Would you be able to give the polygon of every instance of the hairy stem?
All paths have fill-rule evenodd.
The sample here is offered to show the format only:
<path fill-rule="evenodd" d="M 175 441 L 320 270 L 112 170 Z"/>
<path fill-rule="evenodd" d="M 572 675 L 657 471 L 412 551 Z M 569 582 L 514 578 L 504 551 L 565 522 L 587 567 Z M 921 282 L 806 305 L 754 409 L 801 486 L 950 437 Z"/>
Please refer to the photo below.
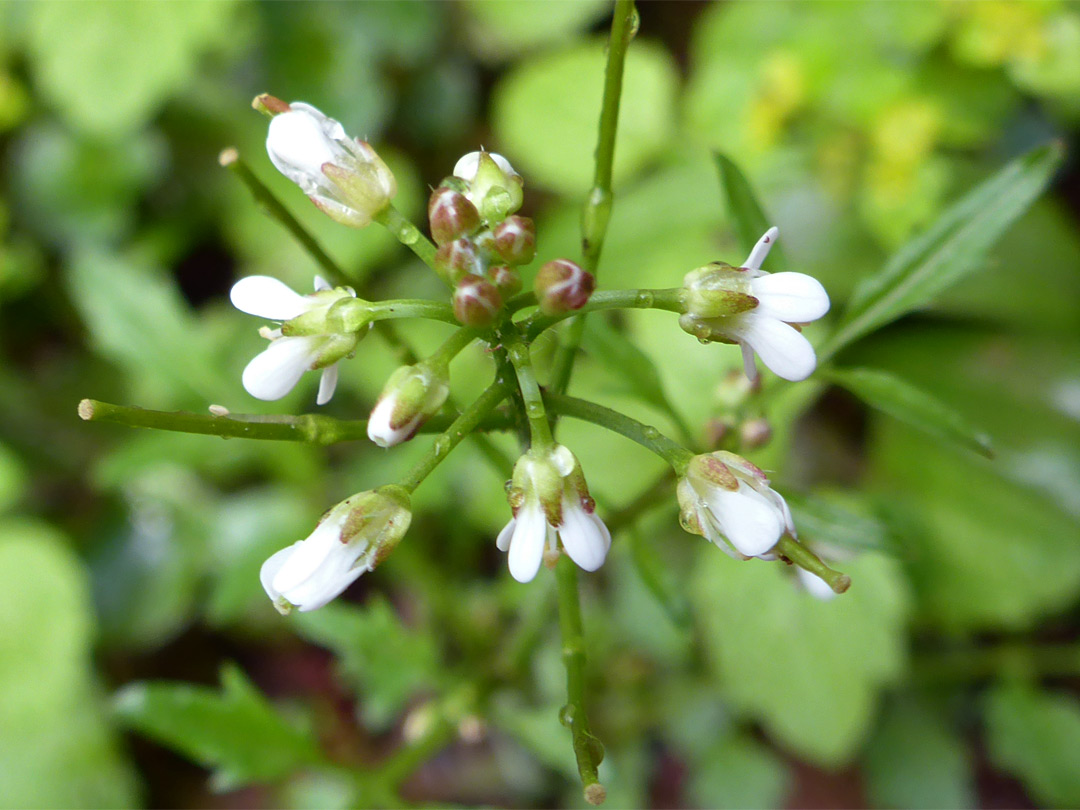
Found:
<path fill-rule="evenodd" d="M 549 316 L 541 313 L 534 313 L 520 323 L 528 341 L 532 341 L 542 332 L 565 319 L 597 311 L 616 309 L 657 309 L 680 313 L 684 311 L 681 287 L 667 289 L 646 289 L 606 290 L 595 293 L 585 305 L 578 310 Z"/>
<path fill-rule="evenodd" d="M 84 421 L 107 422 L 138 428 L 146 428 L 194 434 L 276 441 L 296 441 L 324 445 L 367 438 L 367 420 L 342 420 L 319 414 L 283 415 L 229 414 L 215 415 L 180 411 L 168 412 L 114 404 L 85 398 L 79 403 L 78 414 Z M 489 414 L 477 426 L 482 430 L 506 430 L 513 427 L 513 421 L 504 415 Z M 432 433 L 446 431 L 453 421 L 444 415 L 431 418 L 422 428 L 420 432 Z"/>
<path fill-rule="evenodd" d="M 649 426 L 619 412 L 595 403 L 565 395 L 547 394 L 547 401 L 555 413 L 593 423 L 622 435 L 634 441 L 658 455 L 670 464 L 677 475 L 682 475 L 694 454 L 673 440 L 665 436 L 655 427 Z"/>
<path fill-rule="evenodd" d="M 616 0 L 608 47 L 608 54 L 597 144 L 593 186 L 582 213 L 583 268 L 596 276 L 613 203 L 612 180 L 613 163 L 626 53 L 634 33 L 636 11 L 632 0 Z M 583 318 L 577 317 L 571 323 L 553 363 L 551 389 L 559 394 L 565 392 L 568 386 L 573 365 L 583 334 Z"/>
<path fill-rule="evenodd" d="M 451 424 L 435 441 L 429 450 L 403 478 L 399 484 L 411 493 L 433 471 L 466 436 L 475 431 L 489 414 L 507 395 L 507 388 L 497 381 L 491 385 L 467 408 L 458 415 Z"/>
<path fill-rule="evenodd" d="M 598 767 L 603 758 L 603 746 L 590 730 L 585 703 L 585 672 L 586 656 L 578 588 L 576 565 L 567 557 L 562 555 L 556 566 L 559 623 L 562 637 L 562 656 L 567 675 L 567 702 L 561 713 L 561 720 L 571 731 L 575 756 L 586 799 L 592 804 L 601 804 L 607 794 L 599 781 Z"/>

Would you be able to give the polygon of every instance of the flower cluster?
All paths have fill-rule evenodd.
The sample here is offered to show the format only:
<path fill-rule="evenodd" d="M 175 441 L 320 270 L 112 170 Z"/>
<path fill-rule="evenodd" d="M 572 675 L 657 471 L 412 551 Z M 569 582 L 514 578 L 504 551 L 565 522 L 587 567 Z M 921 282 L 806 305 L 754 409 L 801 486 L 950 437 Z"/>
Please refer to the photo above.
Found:
<path fill-rule="evenodd" d="M 366 302 L 349 287 L 333 287 L 317 277 L 314 294 L 300 295 L 272 277 L 254 276 L 237 281 L 230 295 L 236 308 L 276 323 L 259 332 L 271 342 L 243 371 L 243 386 L 256 398 L 275 401 L 289 392 L 307 370 L 322 369 L 317 403 L 328 402 L 337 384 L 337 362 L 353 353 L 375 317 L 401 317 L 437 306 L 465 326 L 433 355 L 397 369 L 388 379 L 367 420 L 367 436 L 381 448 L 409 440 L 449 402 L 451 359 L 478 337 L 502 368 L 486 411 L 475 404 L 460 414 L 412 478 L 347 498 L 327 512 L 310 536 L 274 554 L 262 567 L 262 584 L 279 611 L 312 610 L 325 604 L 385 558 L 401 539 L 411 522 L 410 492 L 441 458 L 505 398 L 512 404 L 502 413 L 506 424 L 529 424 L 533 442 L 516 463 L 507 490 L 512 517 L 496 539 L 514 579 L 526 583 L 564 552 L 583 571 L 597 571 L 605 561 L 612 536 L 598 514 L 575 453 L 552 439 L 543 390 L 532 373 L 529 340 L 567 315 L 588 306 L 596 286 L 595 276 L 567 258 L 549 261 L 535 272 L 532 296 L 520 296 L 523 269 L 536 258 L 534 221 L 517 213 L 523 204 L 523 180 L 504 157 L 483 150 L 466 154 L 429 197 L 428 218 L 433 244 L 418 252 L 451 288 L 450 305 L 424 301 Z M 739 268 L 717 261 L 689 272 L 664 308 L 679 310 L 681 328 L 705 342 L 737 343 L 743 348 L 747 376 L 755 377 L 754 353 L 781 378 L 801 381 L 814 371 L 816 355 L 798 326 L 826 315 L 830 300 L 819 283 L 802 273 L 766 273 L 760 269 L 779 232 L 771 227 Z M 272 163 L 332 218 L 351 227 L 402 220 L 390 203 L 397 187 L 392 173 L 368 144 L 348 138 L 340 124 L 307 104 L 259 96 L 255 105 L 272 116 L 266 147 Z M 676 490 L 682 526 L 737 559 L 818 559 L 798 544 L 790 510 L 761 470 L 734 452 L 694 454 L 678 449 L 666 456 L 680 474 Z M 651 429 L 626 419 L 619 431 L 650 446 Z M 819 576 L 799 570 L 809 591 L 829 589 Z M 744 442 L 749 449 L 769 440 L 767 429 Z M 423 236 L 414 230 L 404 242 L 414 247 Z M 517 311 L 536 308 L 515 321 Z"/>

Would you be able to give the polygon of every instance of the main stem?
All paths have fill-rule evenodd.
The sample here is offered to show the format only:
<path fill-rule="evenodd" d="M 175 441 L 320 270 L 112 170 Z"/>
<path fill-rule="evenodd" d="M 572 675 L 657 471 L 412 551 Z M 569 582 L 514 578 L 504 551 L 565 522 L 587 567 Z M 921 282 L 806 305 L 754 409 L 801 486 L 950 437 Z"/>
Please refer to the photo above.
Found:
<path fill-rule="evenodd" d="M 507 395 L 507 389 L 497 381 L 486 389 L 469 407 L 465 409 L 435 441 L 429 450 L 400 482 L 401 486 L 411 492 L 433 471 L 466 436 L 475 431 L 484 419 Z"/>
<path fill-rule="evenodd" d="M 599 782 L 598 767 L 603 757 L 603 746 L 590 730 L 585 704 L 585 673 L 586 655 L 577 580 L 577 570 L 573 562 L 565 555 L 559 558 L 556 569 L 559 620 L 562 639 L 562 656 L 567 675 L 567 702 L 562 711 L 561 719 L 571 730 L 576 761 L 586 800 L 595 805 L 603 802 L 607 792 Z"/>
<path fill-rule="evenodd" d="M 613 203 L 612 178 L 615 145 L 626 53 L 634 33 L 635 10 L 633 0 L 616 0 L 610 36 L 595 163 L 594 182 L 582 214 L 583 268 L 596 276 Z M 581 342 L 584 327 L 583 318 L 577 317 L 570 323 L 554 362 L 550 388 L 557 393 L 564 393 L 568 386 L 576 354 Z"/>

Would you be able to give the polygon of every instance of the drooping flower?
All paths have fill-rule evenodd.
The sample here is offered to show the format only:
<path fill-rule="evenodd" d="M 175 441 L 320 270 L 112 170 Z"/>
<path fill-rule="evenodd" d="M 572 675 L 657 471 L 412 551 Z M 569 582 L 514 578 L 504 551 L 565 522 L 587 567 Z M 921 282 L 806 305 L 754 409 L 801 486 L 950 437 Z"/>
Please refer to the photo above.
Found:
<path fill-rule="evenodd" d="M 680 319 L 681 328 L 702 340 L 738 343 L 742 348 L 746 373 L 752 380 L 756 375 L 754 352 L 778 376 L 791 381 L 801 381 L 812 374 L 816 366 L 816 357 L 812 346 L 793 324 L 803 324 L 819 319 L 828 312 L 830 304 L 827 293 L 817 280 L 805 274 L 793 272 L 769 274 L 759 268 L 778 237 L 778 228 L 772 227 L 762 236 L 742 266 L 737 268 L 718 262 L 691 271 L 684 279 L 684 295 L 687 311 Z"/>
<path fill-rule="evenodd" d="M 341 593 L 362 574 L 371 570 L 391 552 L 405 533 L 411 521 L 410 497 L 403 488 L 394 485 L 354 495 L 329 510 L 309 536 L 277 552 L 265 561 L 260 572 L 261 584 L 279 612 L 286 614 L 295 609 L 304 612 L 322 607 Z"/>
<path fill-rule="evenodd" d="M 795 538 L 795 530 L 790 511 L 782 496 L 770 487 L 768 479 L 762 471 L 741 457 L 725 451 L 694 456 L 677 486 L 677 494 L 681 510 L 680 521 L 686 531 L 705 537 L 731 556 L 740 559 L 755 557 L 773 560 L 772 550 L 786 533 Z"/>
<path fill-rule="evenodd" d="M 449 394 L 449 386 L 446 367 L 438 367 L 429 362 L 422 362 L 415 365 L 401 367 L 394 372 L 386 383 L 370 416 L 367 429 L 369 438 L 380 447 L 391 447 L 412 438 L 420 427 L 443 406 Z"/>
<path fill-rule="evenodd" d="M 284 335 L 281 329 L 265 328 L 259 333 L 270 340 L 270 345 L 247 364 L 242 376 L 243 387 L 255 398 L 270 401 L 280 399 L 288 394 L 307 370 L 323 369 L 316 403 L 323 405 L 332 398 L 338 379 L 337 361 L 353 351 L 359 339 L 359 333 L 343 333 Z M 230 300 L 238 310 L 274 321 L 283 322 L 329 309 L 335 303 L 346 297 L 355 297 L 355 293 L 347 288 L 333 288 L 321 277 L 315 278 L 315 294 L 301 296 L 279 280 L 266 276 L 250 276 L 239 280 L 230 290 Z"/>
<path fill-rule="evenodd" d="M 610 532 L 595 512 L 595 504 L 589 494 L 580 465 L 569 448 L 557 444 L 549 451 L 530 450 L 516 463 L 508 497 L 515 515 L 497 537 L 497 548 L 507 552 L 510 574 L 520 582 L 529 582 L 535 577 L 547 551 L 556 553 L 560 545 L 573 562 L 586 571 L 595 571 L 603 564 L 611 543 Z"/>
<path fill-rule="evenodd" d="M 266 145 L 269 157 L 278 170 L 301 188 L 314 204 L 335 220 L 351 227 L 362 227 L 370 223 L 373 217 L 389 205 L 397 190 L 396 181 L 392 172 L 368 143 L 349 138 L 340 123 L 308 104 L 299 101 L 284 106 L 289 108 L 275 115 L 270 122 Z"/>

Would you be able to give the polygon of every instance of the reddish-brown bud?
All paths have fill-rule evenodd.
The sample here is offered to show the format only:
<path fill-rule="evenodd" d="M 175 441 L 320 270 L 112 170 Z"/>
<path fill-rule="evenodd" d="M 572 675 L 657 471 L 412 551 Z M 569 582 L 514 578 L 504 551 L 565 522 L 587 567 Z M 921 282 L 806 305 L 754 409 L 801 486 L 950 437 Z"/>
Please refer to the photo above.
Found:
<path fill-rule="evenodd" d="M 453 189 L 440 187 L 434 190 L 429 200 L 428 213 L 431 234 L 436 244 L 441 246 L 473 233 L 480 227 L 481 222 L 479 213 L 476 208 L 465 195 Z"/>
<path fill-rule="evenodd" d="M 469 274 L 477 275 L 482 273 L 482 266 L 478 252 L 472 241 L 466 238 L 460 238 L 442 245 L 436 252 L 434 261 L 437 270 L 444 274 L 453 282 Z"/>
<path fill-rule="evenodd" d="M 523 285 L 519 273 L 509 265 L 493 265 L 487 269 L 487 276 L 498 288 L 504 299 L 508 299 L 521 291 Z"/>
<path fill-rule="evenodd" d="M 473 327 L 486 327 L 493 323 L 502 305 L 502 299 L 496 286 L 486 279 L 476 275 L 466 275 L 457 282 L 453 297 L 453 307 L 455 315 L 462 324 Z"/>
<path fill-rule="evenodd" d="M 547 315 L 555 315 L 578 309 L 585 305 L 595 288 L 595 277 L 576 264 L 566 259 L 557 259 L 544 264 L 538 272 L 534 282 L 534 288 L 540 309 Z"/>
<path fill-rule="evenodd" d="M 535 226 L 532 219 L 519 216 L 509 216 L 494 229 L 493 249 L 502 260 L 511 265 L 524 265 L 532 261 L 536 253 L 536 247 Z"/>

